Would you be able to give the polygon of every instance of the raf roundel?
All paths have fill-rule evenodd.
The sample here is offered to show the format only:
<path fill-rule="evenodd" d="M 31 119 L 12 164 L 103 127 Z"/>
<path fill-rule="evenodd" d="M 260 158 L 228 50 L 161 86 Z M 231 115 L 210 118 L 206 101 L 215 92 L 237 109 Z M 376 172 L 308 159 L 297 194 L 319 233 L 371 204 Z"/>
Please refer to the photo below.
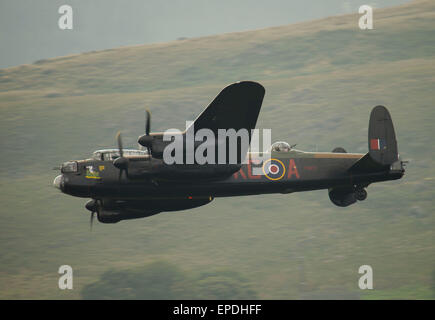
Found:
<path fill-rule="evenodd" d="M 283 178 L 285 174 L 285 167 L 281 160 L 275 159 L 268 159 L 263 165 L 263 171 L 266 177 L 271 180 L 279 180 Z"/>

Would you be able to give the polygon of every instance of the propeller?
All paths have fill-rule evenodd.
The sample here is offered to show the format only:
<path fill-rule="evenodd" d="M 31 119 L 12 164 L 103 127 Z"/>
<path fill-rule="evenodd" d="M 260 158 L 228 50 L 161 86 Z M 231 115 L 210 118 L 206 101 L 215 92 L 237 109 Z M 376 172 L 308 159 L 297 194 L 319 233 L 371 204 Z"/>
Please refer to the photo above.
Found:
<path fill-rule="evenodd" d="M 90 221 L 90 231 L 92 231 L 94 218 L 95 211 L 93 211 L 91 212 Z"/>
<path fill-rule="evenodd" d="M 91 211 L 90 222 L 90 231 L 92 231 L 93 223 L 95 214 L 98 210 L 98 206 L 99 206 L 98 200 L 94 199 L 93 199 L 89 201 L 88 201 L 85 206 L 87 210 Z"/>
<path fill-rule="evenodd" d="M 122 142 L 121 133 L 122 132 L 118 131 L 116 138 L 118 144 L 119 154 L 120 156 L 113 161 L 113 165 L 120 170 L 118 178 L 119 182 L 121 179 L 123 171 L 124 172 L 126 173 L 126 178 L 128 175 L 128 163 L 129 163 L 128 159 L 123 156 L 123 146 Z"/>
<path fill-rule="evenodd" d="M 151 154 L 152 150 L 153 138 L 154 137 L 150 136 L 150 132 L 151 126 L 150 127 L 151 118 L 151 114 L 149 110 L 145 110 L 146 114 L 145 129 L 145 135 L 140 136 L 138 140 L 138 143 L 146 148 L 149 154 Z"/>
<path fill-rule="evenodd" d="M 148 109 L 144 110 L 146 111 L 146 119 L 145 134 L 148 135 L 150 134 L 150 127 L 151 115 L 149 110 Z"/>
<path fill-rule="evenodd" d="M 122 132 L 118 131 L 116 137 L 116 141 L 117 139 L 118 146 L 120 157 L 123 157 L 123 147 L 122 142 L 121 133 Z"/>

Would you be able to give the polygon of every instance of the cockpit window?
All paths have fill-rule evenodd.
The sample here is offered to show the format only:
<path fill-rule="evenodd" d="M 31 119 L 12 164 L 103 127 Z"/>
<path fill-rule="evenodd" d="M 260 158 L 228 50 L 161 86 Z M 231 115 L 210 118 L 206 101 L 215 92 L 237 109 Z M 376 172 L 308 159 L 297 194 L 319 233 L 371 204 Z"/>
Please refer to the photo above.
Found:
<path fill-rule="evenodd" d="M 92 158 L 93 160 L 111 161 L 119 157 L 119 150 L 117 149 L 106 149 L 104 150 L 98 150 L 93 153 Z M 148 155 L 148 152 L 144 150 L 125 149 L 123 150 L 124 156 L 139 156 Z"/>
<path fill-rule="evenodd" d="M 92 158 L 95 160 L 103 160 L 103 154 L 100 152 L 94 152 Z"/>
<path fill-rule="evenodd" d="M 77 162 L 73 161 L 70 161 L 63 163 L 61 168 L 61 172 L 64 173 L 69 173 L 78 172 L 78 166 Z"/>
<path fill-rule="evenodd" d="M 104 153 L 103 154 L 103 158 L 105 161 L 116 160 L 114 159 L 119 158 L 119 153 L 117 152 L 106 152 Z"/>
<path fill-rule="evenodd" d="M 272 145 L 271 150 L 273 152 L 290 152 L 291 148 L 291 147 L 287 142 L 279 141 L 277 142 L 276 142 Z"/>

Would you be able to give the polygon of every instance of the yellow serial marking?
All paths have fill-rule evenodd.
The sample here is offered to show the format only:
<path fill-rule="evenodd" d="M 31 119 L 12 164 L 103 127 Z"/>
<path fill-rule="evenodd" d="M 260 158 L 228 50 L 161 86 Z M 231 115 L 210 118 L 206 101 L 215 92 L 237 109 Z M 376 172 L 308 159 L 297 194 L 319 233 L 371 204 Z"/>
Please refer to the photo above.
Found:
<path fill-rule="evenodd" d="M 101 179 L 101 177 L 93 176 L 85 176 L 85 178 L 92 179 Z"/>
<path fill-rule="evenodd" d="M 314 158 L 349 158 L 358 159 L 362 157 L 364 155 L 360 154 L 355 154 L 337 153 L 315 153 L 314 156 Z"/>

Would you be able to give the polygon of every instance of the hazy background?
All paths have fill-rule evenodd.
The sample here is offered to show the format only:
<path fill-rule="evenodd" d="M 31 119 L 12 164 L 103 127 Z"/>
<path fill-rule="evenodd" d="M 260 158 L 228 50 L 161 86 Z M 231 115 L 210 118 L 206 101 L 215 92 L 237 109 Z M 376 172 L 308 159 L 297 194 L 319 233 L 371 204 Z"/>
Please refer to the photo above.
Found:
<path fill-rule="evenodd" d="M 370 4 L 375 7 L 385 7 L 408 2 L 405 0 L 330 0 L 326 1 L 316 0 L 276 0 L 266 1 L 244 0 L 237 1 L 225 0 L 173 0 L 169 1 L 153 0 L 131 0 L 127 1 L 111 0 L 94 0 L 90 1 L 80 0 L 1 0 L 0 5 L 0 68 L 32 62 L 44 58 L 129 45 L 169 41 L 184 37 L 192 37 L 270 27 L 334 15 L 355 12 L 364 4 Z M 74 15 L 74 30 L 64 30 L 58 29 L 59 7 L 65 4 L 72 6 Z"/>
<path fill-rule="evenodd" d="M 93 299 L 97 298 L 140 299 L 172 298 L 351 299 L 433 299 L 435 295 L 435 168 L 434 164 L 435 4 L 434 0 L 418 0 L 398 7 L 375 10 L 375 30 L 360 31 L 356 13 L 264 29 L 104 50 L 48 59 L 50 55 L 71 53 L 60 40 L 64 52 L 49 50 L 29 58 L 38 62 L 0 70 L 0 299 Z M 152 131 L 183 127 L 185 119 L 194 119 L 225 85 L 240 80 L 256 80 L 265 86 L 266 94 L 257 125 L 261 128 L 272 128 L 272 139 L 298 143 L 298 149 L 328 151 L 340 145 L 350 152 L 366 152 L 369 114 L 374 105 L 383 104 L 388 107 L 394 120 L 400 155 L 410 161 L 404 179 L 369 185 L 367 200 L 346 208 L 335 207 L 330 201 L 326 190 L 285 195 L 265 195 L 216 199 L 208 206 L 109 225 L 95 223 L 93 233 L 89 232 L 89 212 L 83 207 L 87 200 L 64 195 L 51 185 L 57 173 L 52 168 L 67 160 L 87 158 L 95 149 L 115 147 L 115 133 L 122 129 L 125 146 L 137 147 L 136 138 L 144 132 L 144 107 L 152 109 Z M 9 41 L 26 38 L 33 42 L 23 52 L 28 54 L 50 48 L 51 39 L 45 33 L 31 34 L 38 28 L 32 23 L 19 31 L 6 31 Z M 329 15 L 329 10 L 343 13 L 342 2 L 319 11 L 326 0 L 298 2 L 296 18 L 310 14 Z M 111 31 L 123 34 L 112 25 L 84 35 L 89 42 L 77 44 L 79 50 L 93 50 L 92 43 L 112 38 Z M 74 291 L 58 290 L 58 268 L 66 263 L 74 269 Z M 374 290 L 360 290 L 358 268 L 367 263 L 374 270 Z M 115 9 L 111 18 L 137 24 L 131 17 L 142 14 L 129 3 Z M 162 14 L 145 13 L 165 30 L 176 30 L 163 41 L 194 34 L 179 28 L 164 28 Z M 191 30 L 215 33 L 234 30 L 226 22 L 208 32 L 205 27 L 220 19 L 210 17 Z M 51 13 L 54 19 L 39 18 L 54 37 L 63 35 L 57 28 L 57 4 Z M 14 23 L 30 21 L 5 13 L 3 1 L 1 14 Z M 286 15 L 271 5 L 263 14 Z M 76 10 L 76 28 L 71 36 L 80 30 L 79 15 Z M 40 6 L 23 12 L 38 15 Z M 169 6 L 164 11 L 176 15 Z M 249 13 L 254 5 L 245 5 Z M 14 48 L 13 56 L 22 52 Z M 5 48 L 2 40 L 2 59 Z"/>

